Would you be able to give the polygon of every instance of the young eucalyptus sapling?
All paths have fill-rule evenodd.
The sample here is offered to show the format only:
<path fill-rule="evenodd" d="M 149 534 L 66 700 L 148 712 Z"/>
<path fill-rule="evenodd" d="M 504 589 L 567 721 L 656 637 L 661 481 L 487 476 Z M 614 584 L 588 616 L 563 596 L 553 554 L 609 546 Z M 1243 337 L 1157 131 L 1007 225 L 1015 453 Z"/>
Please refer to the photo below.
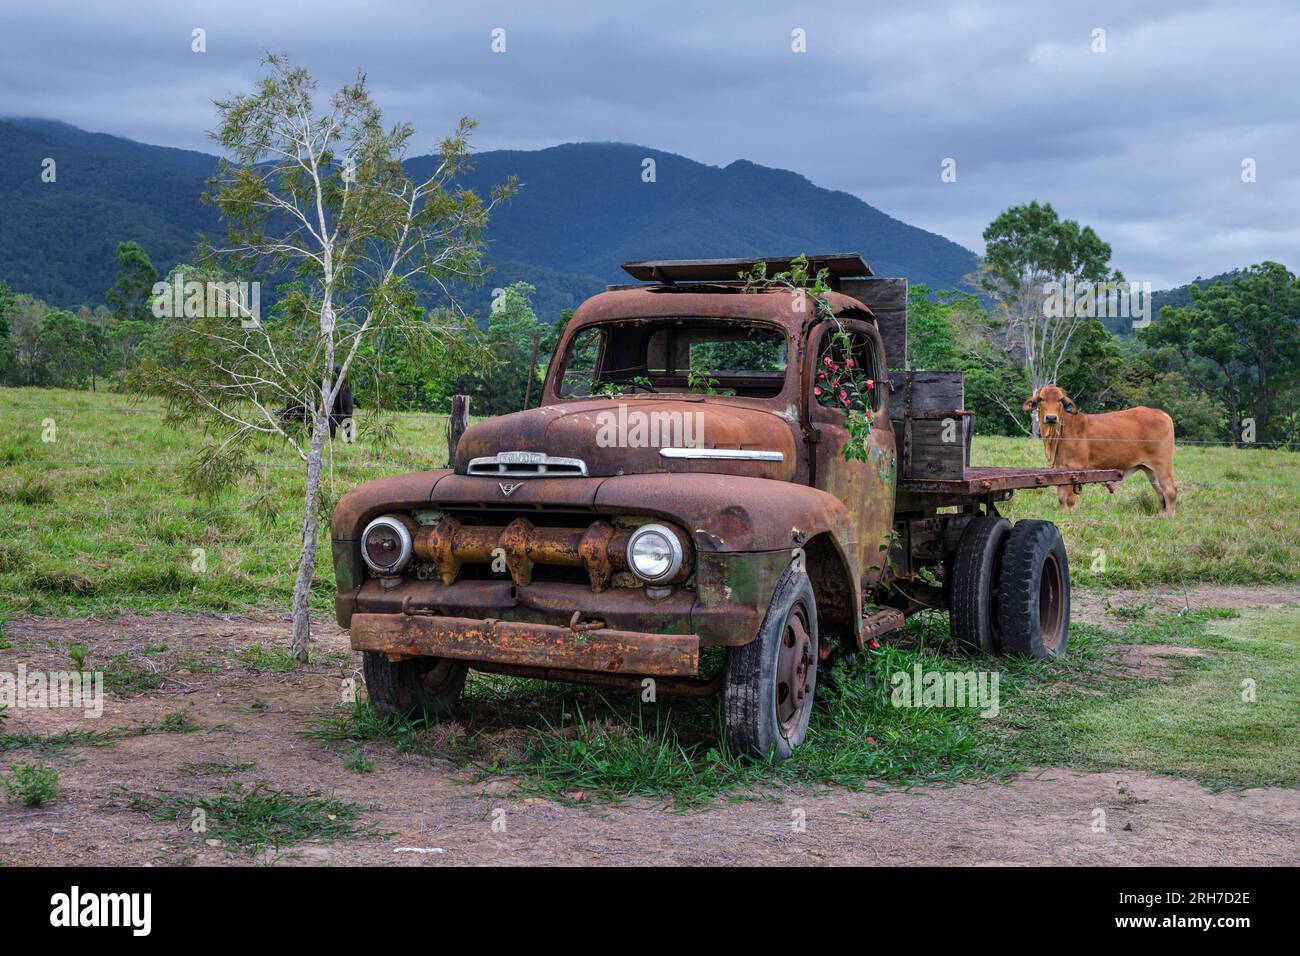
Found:
<path fill-rule="evenodd" d="M 475 124 L 465 118 L 412 179 L 403 163 L 414 130 L 406 123 L 386 128 L 361 75 L 318 106 L 314 78 L 277 54 L 264 58 L 265 74 L 253 91 L 216 103 L 220 123 L 212 135 L 225 155 L 206 199 L 219 208 L 225 228 L 224 240 L 202 247 L 197 296 L 177 296 L 181 314 L 169 314 L 154 357 L 140 365 L 137 382 L 165 399 L 175 420 L 200 421 L 211 438 L 192 472 L 212 488 L 232 484 L 249 471 L 247 456 L 271 442 L 287 443 L 303 465 L 301 544 L 292 599 L 293 658 L 305 662 L 310 648 L 309 598 L 316 565 L 324 451 L 330 438 L 330 412 L 364 343 L 381 336 L 386 349 L 402 348 L 416 355 L 473 357 L 472 327 L 450 287 L 481 280 L 484 236 L 491 210 L 515 190 L 513 179 L 494 189 L 486 200 L 454 183 L 470 164 L 468 138 Z M 263 317 L 240 285 L 263 276 L 283 281 L 274 311 Z M 434 311 L 419 308 L 419 294 L 436 293 L 443 305 Z M 349 421 L 340 432 L 345 441 L 354 433 Z"/>

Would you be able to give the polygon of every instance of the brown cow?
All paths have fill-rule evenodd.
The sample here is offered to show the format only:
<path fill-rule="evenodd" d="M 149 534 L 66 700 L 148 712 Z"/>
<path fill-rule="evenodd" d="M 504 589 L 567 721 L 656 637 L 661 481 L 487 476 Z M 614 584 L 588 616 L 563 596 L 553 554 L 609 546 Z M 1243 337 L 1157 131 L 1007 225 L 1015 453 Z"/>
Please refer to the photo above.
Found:
<path fill-rule="evenodd" d="M 1174 515 L 1178 488 L 1173 479 L 1174 427 L 1171 417 L 1162 410 L 1142 406 L 1101 414 L 1087 414 L 1078 411 L 1072 399 L 1057 385 L 1044 385 L 1022 407 L 1026 412 L 1038 406 L 1041 434 L 1048 463 L 1050 467 L 1123 469 L 1126 477 L 1140 469 L 1145 472 L 1155 491 L 1163 514 Z M 1056 487 L 1062 507 L 1073 511 L 1080 490 L 1078 486 L 1065 485 Z M 1114 491 L 1113 484 L 1107 484 L 1108 490 Z"/>

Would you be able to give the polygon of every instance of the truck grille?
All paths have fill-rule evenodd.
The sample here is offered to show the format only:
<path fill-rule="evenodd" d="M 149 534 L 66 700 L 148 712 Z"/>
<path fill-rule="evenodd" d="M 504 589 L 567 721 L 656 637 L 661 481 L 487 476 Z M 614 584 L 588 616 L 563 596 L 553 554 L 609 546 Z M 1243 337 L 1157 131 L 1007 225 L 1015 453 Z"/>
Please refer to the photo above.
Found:
<path fill-rule="evenodd" d="M 551 456 L 538 452 L 511 451 L 473 459 L 469 462 L 467 470 L 468 475 L 512 477 L 556 477 L 571 476 L 584 477 L 588 475 L 587 465 L 583 459 Z"/>
<path fill-rule="evenodd" d="M 616 527 L 601 519 L 582 527 L 544 527 L 520 516 L 505 526 L 463 523 L 450 515 L 445 515 L 434 525 L 422 525 L 415 534 L 413 548 L 416 556 L 435 570 L 444 585 L 451 585 L 457 580 L 464 565 L 490 564 L 501 558 L 515 585 L 527 586 L 532 583 L 535 566 L 574 568 L 583 572 L 594 592 L 606 591 L 615 572 L 627 571 L 626 551 L 631 529 Z"/>

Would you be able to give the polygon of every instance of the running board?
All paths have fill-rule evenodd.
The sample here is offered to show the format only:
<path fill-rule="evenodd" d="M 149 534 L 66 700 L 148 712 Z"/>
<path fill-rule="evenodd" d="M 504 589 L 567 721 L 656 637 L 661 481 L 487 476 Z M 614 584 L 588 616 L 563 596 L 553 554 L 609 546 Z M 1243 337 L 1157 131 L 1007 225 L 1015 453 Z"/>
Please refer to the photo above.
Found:
<path fill-rule="evenodd" d="M 885 608 L 864 616 L 862 620 L 862 640 L 864 644 L 876 638 L 885 633 L 901 628 L 905 619 L 902 612 L 893 608 Z"/>

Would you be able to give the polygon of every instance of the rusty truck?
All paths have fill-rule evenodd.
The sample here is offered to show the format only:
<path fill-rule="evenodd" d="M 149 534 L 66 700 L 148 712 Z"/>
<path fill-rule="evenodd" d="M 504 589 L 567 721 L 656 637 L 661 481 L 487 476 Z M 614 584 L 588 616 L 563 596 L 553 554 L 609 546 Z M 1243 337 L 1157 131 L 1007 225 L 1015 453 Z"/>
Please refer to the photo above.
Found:
<path fill-rule="evenodd" d="M 1000 517 L 997 506 L 1016 490 L 1119 480 L 1113 470 L 973 467 L 968 462 L 973 422 L 959 373 L 907 369 L 906 279 L 878 278 L 859 254 L 807 256 L 809 271 L 826 270 L 825 309 L 807 309 L 798 290 L 743 281 L 760 261 L 772 275 L 790 267 L 792 258 L 646 261 L 624 264 L 633 281 L 585 300 L 564 327 L 542 385 L 539 406 L 472 424 L 459 440 L 449 467 L 369 481 L 340 499 L 332 520 L 337 616 L 362 660 L 370 704 L 381 714 L 446 714 L 456 703 L 470 670 L 672 694 L 723 695 L 726 740 L 734 750 L 787 758 L 808 732 L 818 672 L 833 656 L 857 653 L 922 609 L 947 610 L 953 639 L 973 653 L 1063 656 L 1071 613 L 1067 549 L 1054 523 Z M 818 380 L 834 342 L 851 351 L 854 367 L 871 383 L 858 405 L 870 428 L 849 460 L 842 452 L 850 439 L 844 408 L 821 400 Z"/>

